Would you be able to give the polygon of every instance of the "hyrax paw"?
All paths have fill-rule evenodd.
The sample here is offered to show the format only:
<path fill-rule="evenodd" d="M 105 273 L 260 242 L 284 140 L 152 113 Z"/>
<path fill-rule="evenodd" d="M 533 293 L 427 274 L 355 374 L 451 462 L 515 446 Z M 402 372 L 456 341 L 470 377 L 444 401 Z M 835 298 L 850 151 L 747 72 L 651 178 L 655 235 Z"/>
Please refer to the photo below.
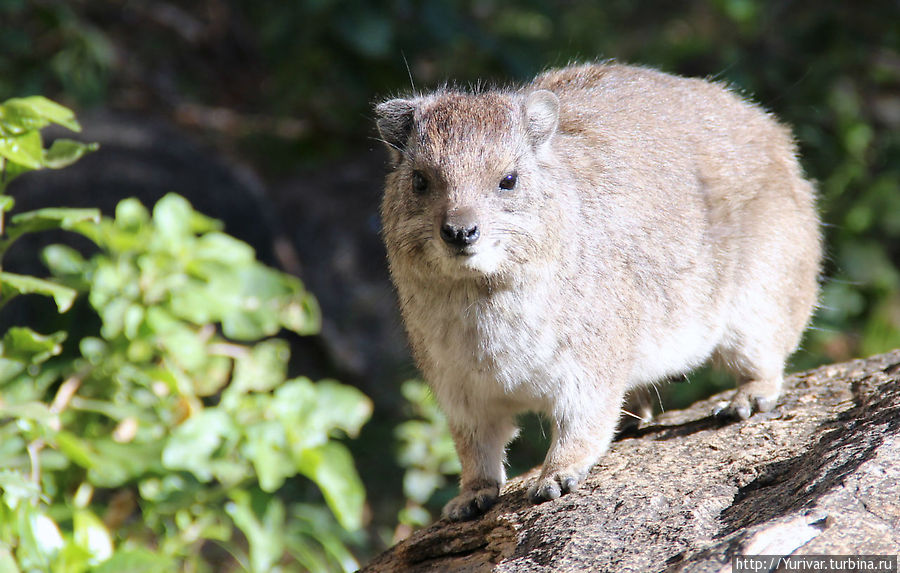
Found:
<path fill-rule="evenodd" d="M 559 498 L 563 494 L 569 493 L 575 490 L 583 477 L 583 474 L 576 472 L 564 472 L 566 471 L 547 476 L 542 476 L 535 485 L 531 487 L 528 494 L 533 503 L 541 503 Z"/>
<path fill-rule="evenodd" d="M 719 418 L 746 420 L 755 412 L 768 412 L 774 408 L 780 393 L 778 389 L 773 390 L 769 385 L 752 382 L 740 387 L 729 402 L 720 402 L 714 407 L 713 415 Z"/>
<path fill-rule="evenodd" d="M 461 521 L 473 519 L 483 514 L 491 508 L 496 502 L 499 496 L 499 486 L 494 485 L 475 489 L 470 489 L 462 491 L 459 495 L 445 505 L 442 512 L 443 517 L 452 521 Z"/>

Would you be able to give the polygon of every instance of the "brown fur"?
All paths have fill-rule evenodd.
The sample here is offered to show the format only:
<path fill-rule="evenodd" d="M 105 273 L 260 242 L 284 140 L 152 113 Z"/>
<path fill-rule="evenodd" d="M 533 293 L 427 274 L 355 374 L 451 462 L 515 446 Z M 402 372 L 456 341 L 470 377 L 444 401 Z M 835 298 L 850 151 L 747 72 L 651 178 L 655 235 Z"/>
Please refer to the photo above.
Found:
<path fill-rule="evenodd" d="M 812 185 L 802 176 L 790 132 L 766 113 L 717 84 L 634 67 L 608 64 L 577 66 L 547 72 L 519 90 L 497 90 L 474 94 L 448 90 L 378 105 L 378 128 L 391 151 L 394 168 L 387 178 L 381 212 L 390 266 L 414 355 L 448 417 L 463 468 L 460 495 L 448 504 L 444 514 L 454 520 L 474 517 L 492 505 L 505 478 L 504 447 L 515 435 L 514 415 L 526 410 L 542 412 L 553 422 L 553 442 L 531 496 L 539 502 L 573 489 L 611 442 L 626 391 L 689 371 L 714 356 L 737 375 L 740 389 L 722 412 L 742 418 L 773 407 L 779 394 L 786 357 L 795 350 L 815 304 L 821 247 Z"/>

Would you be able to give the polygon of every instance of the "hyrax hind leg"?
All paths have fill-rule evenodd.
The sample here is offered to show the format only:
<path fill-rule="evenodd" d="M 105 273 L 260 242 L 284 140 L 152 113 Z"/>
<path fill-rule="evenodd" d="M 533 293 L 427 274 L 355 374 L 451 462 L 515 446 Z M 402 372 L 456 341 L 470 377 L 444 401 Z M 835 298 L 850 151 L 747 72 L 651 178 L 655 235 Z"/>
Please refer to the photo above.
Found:
<path fill-rule="evenodd" d="M 778 375 L 772 377 L 756 379 L 752 378 L 745 378 L 739 381 L 739 386 L 735 394 L 730 401 L 718 404 L 713 413 L 719 417 L 742 419 L 747 419 L 755 412 L 766 412 L 773 409 L 781 392 L 783 376 Z"/>
<path fill-rule="evenodd" d="M 798 217 L 797 221 L 785 220 L 776 226 L 784 230 L 780 234 L 756 233 L 754 243 L 746 249 L 762 254 L 744 264 L 745 273 L 734 301 L 732 313 L 716 352 L 717 359 L 738 377 L 738 389 L 730 402 L 716 409 L 716 415 L 746 419 L 756 411 L 765 412 L 774 408 L 781 393 L 786 360 L 797 348 L 816 301 L 818 264 L 820 253 L 814 213 L 810 212 L 808 217 Z"/>
<path fill-rule="evenodd" d="M 713 412 L 717 417 L 747 419 L 755 412 L 766 412 L 773 409 L 781 393 L 783 382 L 783 370 L 786 356 L 784 351 L 767 348 L 741 347 L 737 348 L 719 348 L 718 359 L 737 376 L 738 389 L 730 401 L 717 403 Z"/>

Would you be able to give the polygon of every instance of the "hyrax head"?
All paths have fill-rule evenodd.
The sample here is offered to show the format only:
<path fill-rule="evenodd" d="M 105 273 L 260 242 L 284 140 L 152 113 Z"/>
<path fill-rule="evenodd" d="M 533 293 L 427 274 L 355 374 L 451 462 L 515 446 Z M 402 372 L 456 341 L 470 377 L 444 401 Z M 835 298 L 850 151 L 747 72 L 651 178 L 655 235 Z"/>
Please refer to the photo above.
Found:
<path fill-rule="evenodd" d="M 555 95 L 545 90 L 529 93 L 492 91 L 478 94 L 442 92 L 410 99 L 392 99 L 376 106 L 378 129 L 390 152 L 393 170 L 388 176 L 382 206 L 384 236 L 391 262 L 426 276 L 457 278 L 500 278 L 531 257 L 542 234 L 541 208 L 551 190 L 542 182 L 542 166 L 552 154 L 549 144 L 557 128 L 559 103 Z"/>

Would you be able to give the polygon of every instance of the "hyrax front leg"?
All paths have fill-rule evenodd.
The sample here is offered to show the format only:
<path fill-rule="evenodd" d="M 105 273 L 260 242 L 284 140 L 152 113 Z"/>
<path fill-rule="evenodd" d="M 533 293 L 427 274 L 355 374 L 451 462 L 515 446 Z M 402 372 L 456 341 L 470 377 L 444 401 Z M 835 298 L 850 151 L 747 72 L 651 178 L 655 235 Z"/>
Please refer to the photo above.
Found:
<path fill-rule="evenodd" d="M 472 519 L 486 512 L 498 500 L 500 487 L 504 484 L 506 478 L 504 464 L 506 444 L 515 437 L 517 430 L 511 418 L 502 418 L 496 419 L 484 419 L 468 424 L 450 421 L 451 432 L 462 467 L 459 495 L 446 504 L 442 512 L 443 517 L 455 521 Z"/>
<path fill-rule="evenodd" d="M 601 408 L 586 408 L 582 405 L 583 411 L 564 414 L 554 420 L 553 438 L 538 481 L 529 491 L 529 496 L 533 502 L 538 503 L 555 499 L 566 493 L 574 491 L 596 462 L 607 450 L 612 440 L 619 417 L 619 411 L 623 397 L 619 396 Z"/>

